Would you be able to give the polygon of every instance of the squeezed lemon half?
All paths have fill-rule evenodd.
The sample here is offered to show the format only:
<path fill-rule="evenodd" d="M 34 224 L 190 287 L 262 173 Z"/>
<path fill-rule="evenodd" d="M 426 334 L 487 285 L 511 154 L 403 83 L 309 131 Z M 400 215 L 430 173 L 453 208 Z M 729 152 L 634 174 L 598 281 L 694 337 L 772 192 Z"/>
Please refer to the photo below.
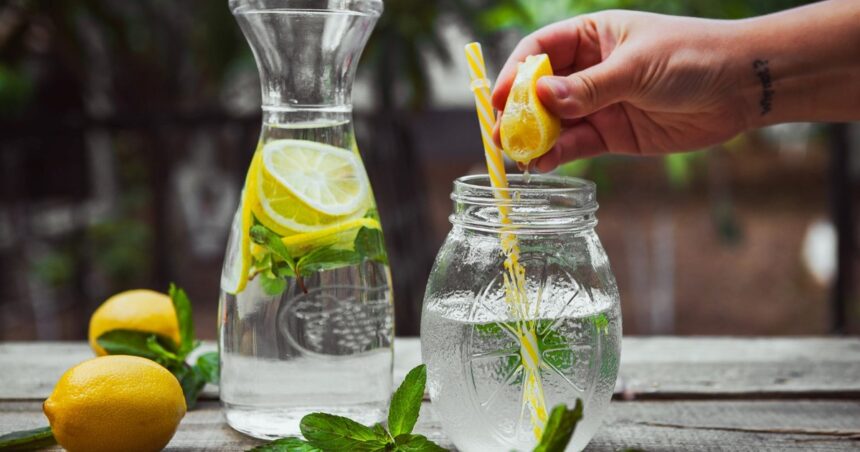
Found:
<path fill-rule="evenodd" d="M 547 54 L 527 56 L 524 62 L 520 63 L 500 122 L 500 136 L 503 151 L 514 161 L 527 165 L 532 160 L 548 152 L 556 142 L 560 132 L 560 120 L 546 110 L 537 97 L 536 84 L 540 77 L 554 75 Z"/>

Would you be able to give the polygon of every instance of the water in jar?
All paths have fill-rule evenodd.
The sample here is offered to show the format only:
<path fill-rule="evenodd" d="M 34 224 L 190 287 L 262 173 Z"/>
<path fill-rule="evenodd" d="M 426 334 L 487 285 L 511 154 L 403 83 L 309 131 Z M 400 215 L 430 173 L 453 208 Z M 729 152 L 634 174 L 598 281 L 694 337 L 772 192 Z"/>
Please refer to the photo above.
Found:
<path fill-rule="evenodd" d="M 501 450 L 531 450 L 536 442 L 529 416 L 522 402 L 523 370 L 521 364 L 519 341 L 505 328 L 506 316 L 494 320 L 489 316 L 477 319 L 459 307 L 469 301 L 460 299 L 434 300 L 424 312 L 422 323 L 423 358 L 429 367 L 428 386 L 434 411 L 439 418 L 447 435 L 464 451 Z M 571 408 L 578 397 L 584 404 L 584 418 L 578 426 L 570 445 L 571 450 L 581 450 L 596 431 L 613 393 L 619 357 L 619 328 L 617 311 L 608 305 L 576 310 L 565 317 L 537 320 L 537 335 L 541 358 L 541 376 L 547 407 L 565 402 Z"/>

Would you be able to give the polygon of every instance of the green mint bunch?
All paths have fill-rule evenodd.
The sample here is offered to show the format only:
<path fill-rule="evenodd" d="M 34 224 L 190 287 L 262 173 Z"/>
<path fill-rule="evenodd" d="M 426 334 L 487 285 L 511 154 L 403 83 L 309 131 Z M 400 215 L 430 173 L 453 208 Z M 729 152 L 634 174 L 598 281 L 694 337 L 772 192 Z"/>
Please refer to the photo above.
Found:
<path fill-rule="evenodd" d="M 200 392 L 207 382 L 217 384 L 219 376 L 219 357 L 217 352 L 206 353 L 199 356 L 193 366 L 186 362 L 188 355 L 199 346 L 200 342 L 193 339 L 195 335 L 191 304 L 184 290 L 171 283 L 168 293 L 177 315 L 180 335 L 180 343 L 176 344 L 170 339 L 151 333 L 129 330 L 111 330 L 98 337 L 96 342 L 110 354 L 132 355 L 150 359 L 162 365 L 177 377 L 182 388 L 188 409 L 192 409 L 195 405 Z"/>
<path fill-rule="evenodd" d="M 388 428 L 378 423 L 372 426 L 366 426 L 345 417 L 322 413 L 311 413 L 302 418 L 300 428 L 304 438 L 292 437 L 282 438 L 249 450 L 249 452 L 318 452 L 341 451 L 380 452 L 443 452 L 447 450 L 422 435 L 411 433 L 418 420 L 426 383 L 426 366 L 422 364 L 409 372 L 404 381 L 392 396 L 387 422 Z M 581 400 L 577 399 L 575 407 L 569 410 L 565 405 L 557 405 L 551 412 L 541 439 L 533 452 L 563 452 L 569 442 L 582 415 L 583 408 Z"/>
<path fill-rule="evenodd" d="M 322 413 L 311 413 L 302 418 L 300 426 L 304 439 L 294 437 L 282 438 L 250 450 L 256 452 L 299 452 L 348 451 L 373 452 L 379 451 L 404 452 L 438 452 L 447 451 L 424 436 L 411 433 L 417 422 L 426 383 L 426 365 L 420 365 L 410 371 L 391 399 L 388 417 L 388 429 L 378 423 L 373 426 L 366 426 L 345 417 Z"/>
<path fill-rule="evenodd" d="M 264 252 L 252 260 L 253 272 L 251 279 L 259 276 L 262 288 L 267 295 L 274 296 L 281 295 L 287 288 L 289 278 L 295 278 L 297 284 L 302 291 L 307 292 L 304 282 L 305 278 L 319 271 L 330 270 L 355 265 L 366 259 L 388 265 L 381 230 L 364 227 L 359 228 L 351 250 L 330 245 L 317 248 L 299 257 L 293 257 L 278 235 L 258 222 L 250 230 L 250 237 L 253 242 L 263 248 Z M 369 212 L 367 217 L 377 219 L 375 212 Z"/>

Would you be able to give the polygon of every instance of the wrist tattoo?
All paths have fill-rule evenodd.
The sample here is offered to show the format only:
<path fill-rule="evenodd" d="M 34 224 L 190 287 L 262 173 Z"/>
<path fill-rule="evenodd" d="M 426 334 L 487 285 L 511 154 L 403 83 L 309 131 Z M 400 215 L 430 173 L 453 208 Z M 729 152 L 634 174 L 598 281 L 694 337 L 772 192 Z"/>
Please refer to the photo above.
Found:
<path fill-rule="evenodd" d="M 761 110 L 761 115 L 764 116 L 772 110 L 772 102 L 774 93 L 771 76 L 768 65 L 768 60 L 758 59 L 753 61 L 753 68 L 762 85 L 762 96 L 759 103 Z"/>

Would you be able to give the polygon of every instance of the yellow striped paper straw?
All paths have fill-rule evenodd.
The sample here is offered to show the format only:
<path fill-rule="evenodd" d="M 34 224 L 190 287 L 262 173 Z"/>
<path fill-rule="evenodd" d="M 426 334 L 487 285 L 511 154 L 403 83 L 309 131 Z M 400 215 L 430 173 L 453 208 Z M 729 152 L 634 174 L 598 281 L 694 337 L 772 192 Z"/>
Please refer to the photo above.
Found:
<path fill-rule="evenodd" d="M 504 265 L 506 272 L 504 276 L 506 302 L 517 320 L 517 327 L 513 332 L 520 341 L 520 354 L 524 372 L 523 385 L 523 410 L 528 409 L 535 437 L 539 440 L 542 435 L 547 417 L 544 395 L 539 370 L 541 366 L 535 322 L 529 318 L 529 306 L 525 291 L 525 270 L 519 262 L 520 252 L 515 233 L 503 232 L 500 238 L 502 249 L 506 257 Z M 510 197 L 502 153 L 492 137 L 494 118 L 490 94 L 490 83 L 486 75 L 485 65 L 480 44 L 475 41 L 464 46 L 471 80 L 470 88 L 474 95 L 478 119 L 480 127 L 489 177 L 497 199 L 510 202 Z M 499 207 L 501 224 L 510 224 L 508 203 L 504 202 Z M 535 317 L 539 314 L 536 307 Z"/>
<path fill-rule="evenodd" d="M 480 43 L 475 42 L 465 45 L 465 50 L 471 82 L 470 87 L 474 95 L 478 119 L 480 127 L 489 177 L 494 188 L 506 189 L 508 186 L 502 153 L 492 137 L 493 125 L 495 121 L 490 94 L 490 82 L 487 78 L 485 66 Z M 509 193 L 505 190 L 496 190 L 496 196 L 509 201 Z M 507 209 L 501 209 L 503 220 L 507 218 Z"/>

